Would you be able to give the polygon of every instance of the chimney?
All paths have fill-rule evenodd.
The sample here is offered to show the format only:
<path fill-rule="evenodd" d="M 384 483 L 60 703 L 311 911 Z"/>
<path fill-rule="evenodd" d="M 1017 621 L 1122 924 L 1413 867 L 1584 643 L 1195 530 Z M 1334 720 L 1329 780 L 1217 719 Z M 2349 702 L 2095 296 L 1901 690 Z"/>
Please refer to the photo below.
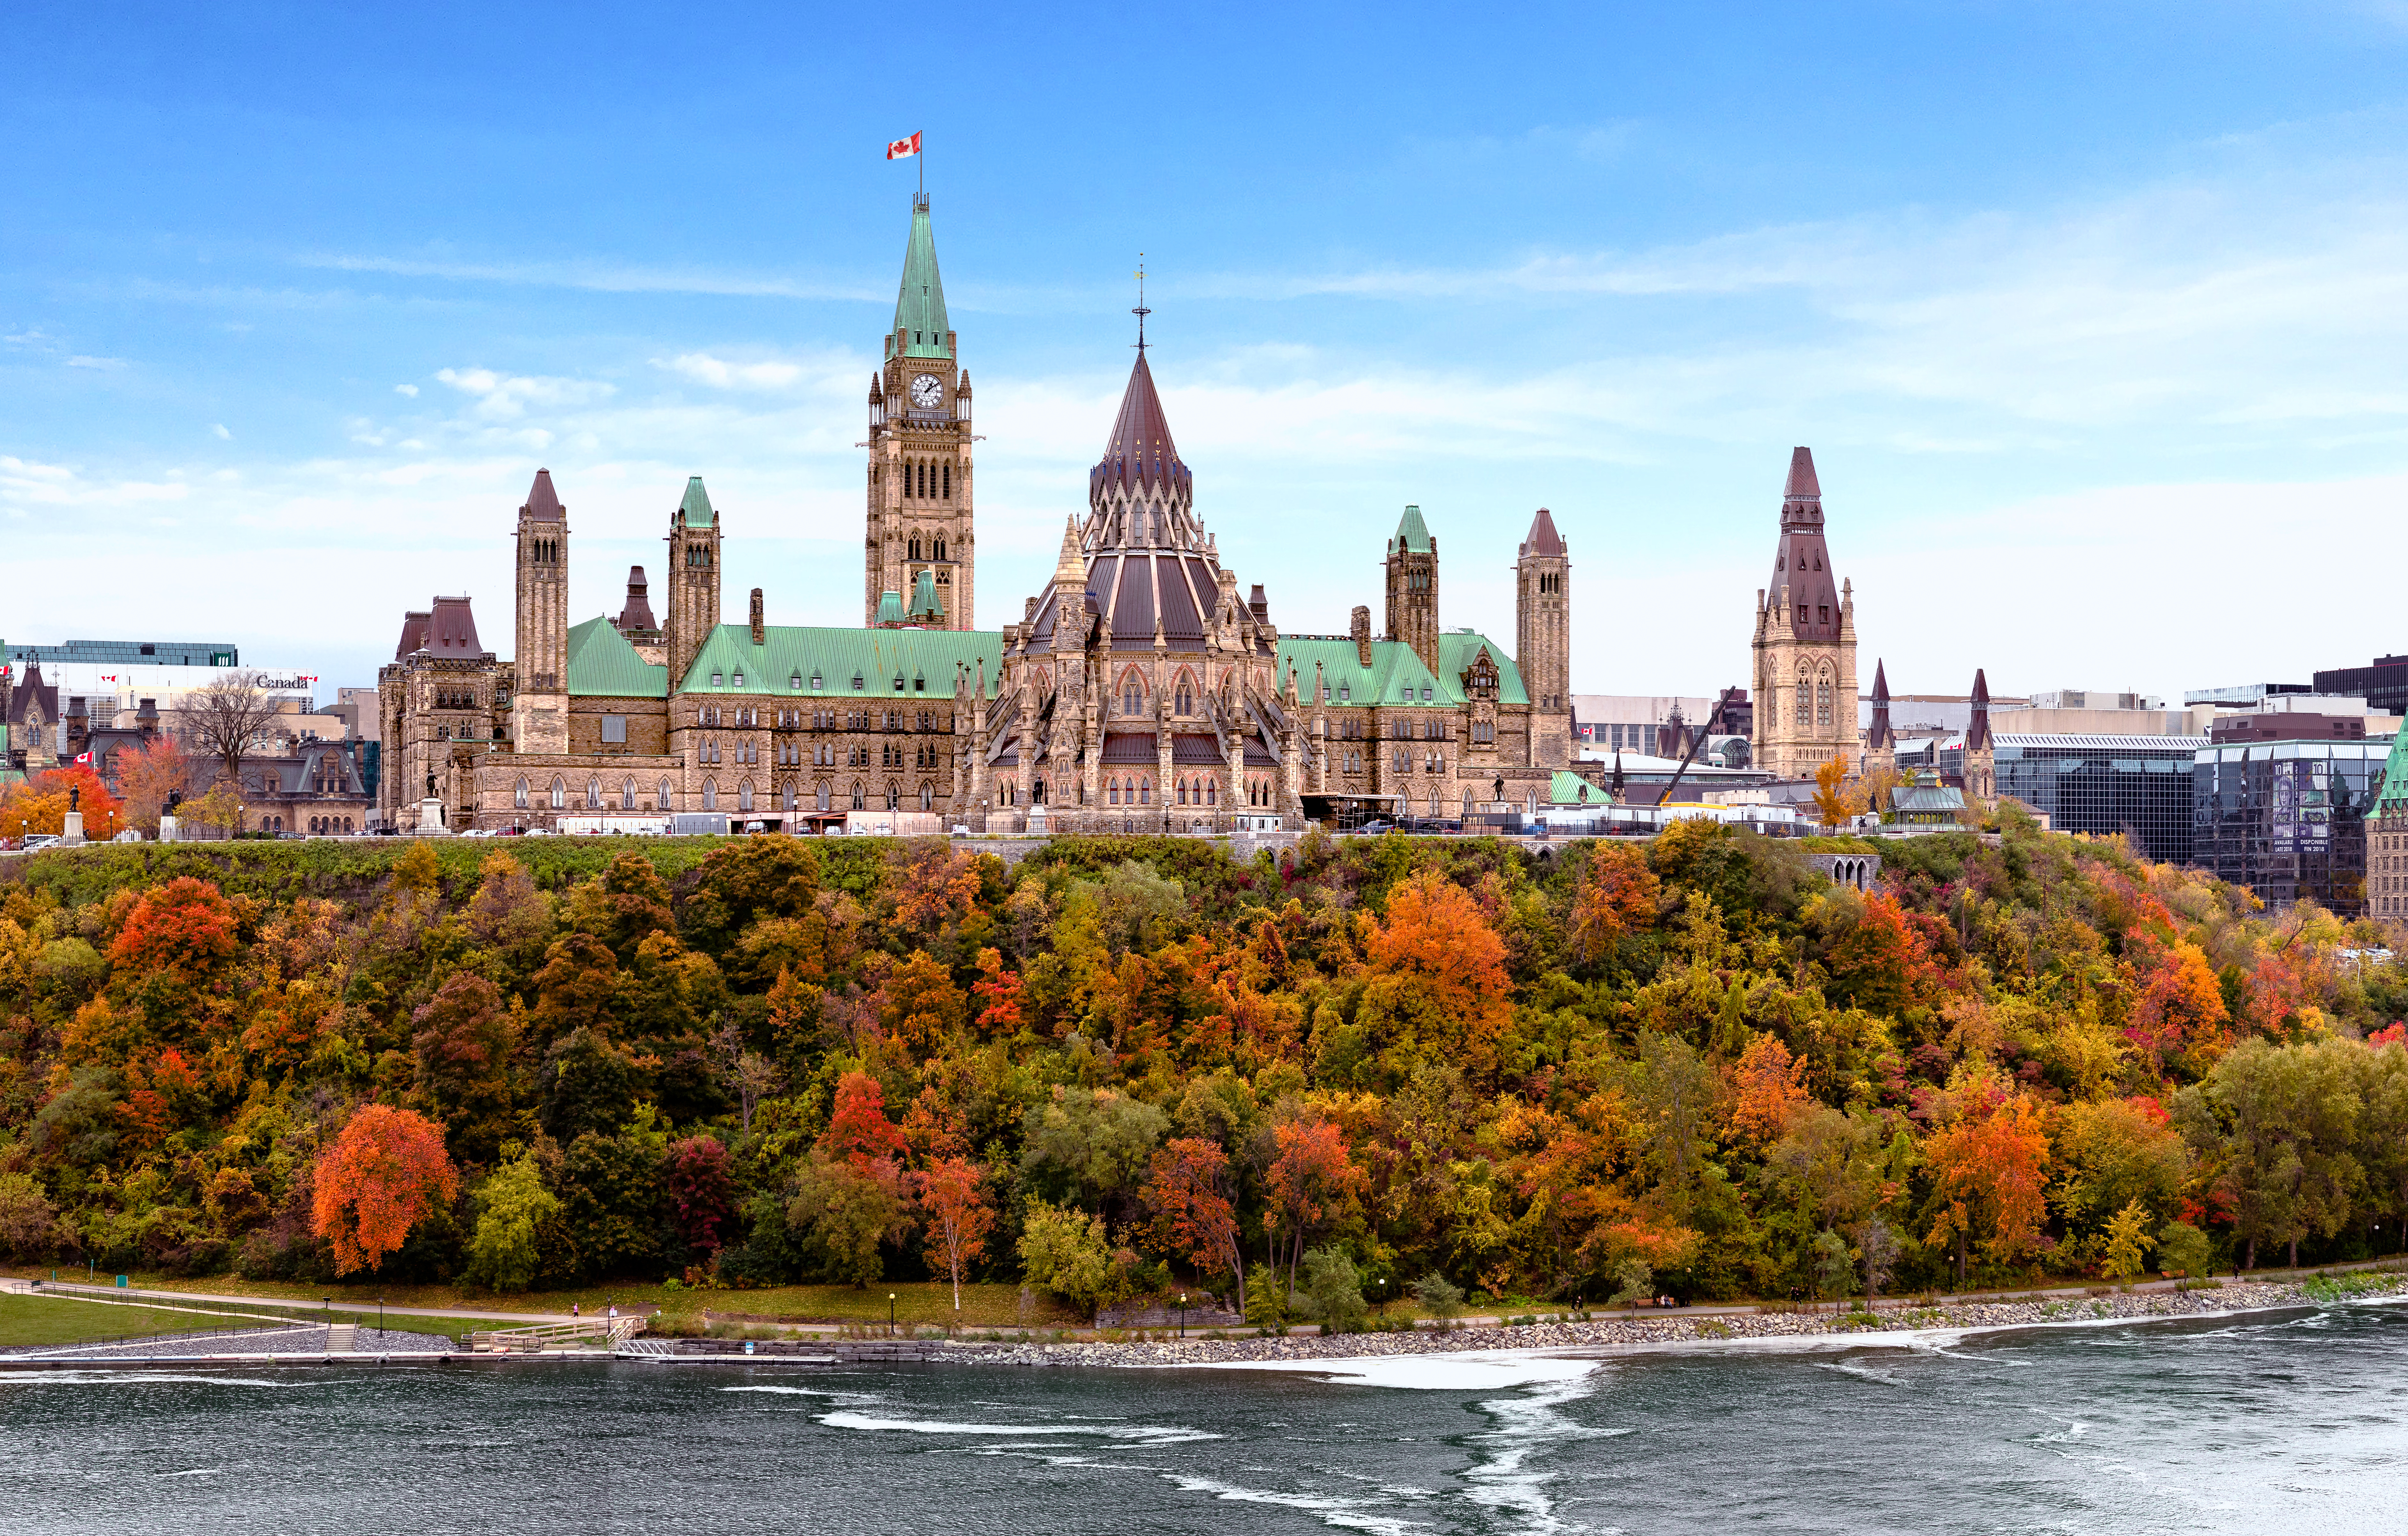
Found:
<path fill-rule="evenodd" d="M 752 643 L 757 647 L 766 644 L 763 589 L 753 588 L 750 596 L 750 624 Z"/>
<path fill-rule="evenodd" d="M 159 712 L 155 698 L 146 697 L 139 700 L 136 723 L 141 734 L 146 739 L 155 736 L 159 724 Z"/>
<path fill-rule="evenodd" d="M 1357 605 L 1353 610 L 1350 624 L 1350 637 L 1355 644 L 1359 667 L 1368 669 L 1371 665 L 1371 646 L 1369 610 L 1367 606 Z"/>
<path fill-rule="evenodd" d="M 1257 624 L 1268 624 L 1268 603 L 1263 586 L 1258 583 L 1253 585 L 1248 607 Z"/>

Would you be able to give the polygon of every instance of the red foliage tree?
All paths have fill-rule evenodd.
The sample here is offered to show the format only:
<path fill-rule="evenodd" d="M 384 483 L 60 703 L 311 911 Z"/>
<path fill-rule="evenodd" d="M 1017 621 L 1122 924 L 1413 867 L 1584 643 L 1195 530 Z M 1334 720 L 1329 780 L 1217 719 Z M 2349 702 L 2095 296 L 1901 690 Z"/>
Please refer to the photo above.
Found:
<path fill-rule="evenodd" d="M 1653 926 L 1661 884 L 1641 850 L 1599 841 L 1590 844 L 1592 850 L 1570 915 L 1572 946 L 1585 963 L 1595 964 L 1611 955 L 1623 936 Z"/>
<path fill-rule="evenodd" d="M 1243 1267 L 1234 1204 L 1226 1193 L 1229 1159 L 1218 1142 L 1203 1138 L 1179 1138 L 1169 1141 L 1154 1153 L 1141 1198 L 1154 1215 L 1156 1242 L 1163 1251 L 1184 1256 L 1204 1274 L 1226 1273 L 1236 1278 L 1237 1310 L 1242 1314 L 1245 1306 Z"/>
<path fill-rule="evenodd" d="M 964 1157 L 953 1156 L 940 1158 L 916 1179 L 925 1230 L 924 1252 L 931 1265 L 948 1274 L 953 1285 L 954 1311 L 960 1311 L 960 1287 L 968 1264 L 984 1252 L 984 1241 L 996 1216 L 982 1194 L 982 1170 Z"/>
<path fill-rule="evenodd" d="M 865 1072 L 846 1072 L 838 1081 L 831 1121 L 817 1145 L 829 1155 L 845 1158 L 858 1172 L 869 1173 L 875 1164 L 892 1165 L 908 1152 L 908 1141 L 902 1130 L 885 1116 L 883 1090 L 877 1079 Z"/>
<path fill-rule="evenodd" d="M 971 987 L 981 1008 L 976 1021 L 979 1033 L 987 1038 L 1011 1037 L 1019 1033 L 1025 1022 L 1022 1001 L 1023 983 L 1021 974 L 1004 969 L 1001 954 L 992 947 L 979 952 L 978 964 L 982 976 Z"/>
<path fill-rule="evenodd" d="M 117 969 L 140 977 L 170 972 L 195 978 L 236 953 L 237 913 L 213 883 L 181 875 L 163 885 L 144 893 L 136 901 L 110 948 L 109 958 Z"/>
<path fill-rule="evenodd" d="M 312 1230 L 332 1242 L 337 1275 L 376 1268 L 432 1210 L 436 1201 L 456 1199 L 459 1183 L 437 1127 L 416 1113 L 371 1103 L 357 1111 L 316 1166 L 312 1204 Z"/>
<path fill-rule="evenodd" d="M 1266 1227 L 1274 1235 L 1283 1230 L 1289 1249 L 1291 1290 L 1301 1258 L 1305 1240 L 1310 1231 L 1354 1199 L 1367 1182 L 1362 1170 L 1353 1164 L 1336 1124 L 1315 1118 L 1281 1124 L 1273 1131 L 1277 1156 L 1264 1181 L 1273 1207 L 1266 1215 Z"/>
<path fill-rule="evenodd" d="M 1730 1119 L 1731 1129 L 1741 1137 L 1768 1143 L 1781 1136 L 1791 1113 L 1810 1098 L 1803 1083 L 1806 1063 L 1793 1059 L 1788 1048 L 1776 1035 L 1764 1034 L 1750 1042 L 1734 1069 L 1736 1094 Z"/>
<path fill-rule="evenodd" d="M 736 1190 L 731 1159 L 725 1145 L 714 1137 L 697 1136 L 670 1144 L 665 1157 L 665 1186 L 673 1222 L 688 1248 L 706 1256 L 724 1246 L 723 1232 L 735 1215 Z"/>
<path fill-rule="evenodd" d="M 1484 1064 L 1512 1015 L 1512 984 L 1503 943 L 1475 897 L 1434 870 L 1425 870 L 1399 883 L 1391 894 L 1385 919 L 1373 929 L 1367 946 L 1371 980 L 1363 1003 L 1364 1017 L 1389 1041 L 1445 1055 L 1468 1065 Z"/>

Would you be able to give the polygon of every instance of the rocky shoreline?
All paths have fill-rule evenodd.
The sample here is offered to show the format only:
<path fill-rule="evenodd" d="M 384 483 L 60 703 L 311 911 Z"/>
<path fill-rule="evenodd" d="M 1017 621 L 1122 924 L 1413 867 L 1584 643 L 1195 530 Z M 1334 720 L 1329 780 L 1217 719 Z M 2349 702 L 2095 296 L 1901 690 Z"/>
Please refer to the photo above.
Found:
<path fill-rule="evenodd" d="M 964 1363 L 1038 1367 L 1143 1367 L 1267 1363 L 1409 1355 L 1656 1346 L 1813 1337 L 1878 1336 L 1925 1330 L 1978 1330 L 2126 1320 L 2168 1319 L 2315 1306 L 2322 1302 L 2298 1284 L 2227 1283 L 2216 1288 L 2033 1300 L 2005 1300 L 1929 1306 L 1885 1305 L 1872 1322 L 1863 1313 L 1765 1313 L 1562 1322 L 1320 1336 L 1115 1342 L 1081 1341 L 1051 1343 L 933 1342 L 928 1358 Z M 2361 1296 L 2395 1295 L 2408 1289 L 2408 1276 L 2387 1276 Z"/>

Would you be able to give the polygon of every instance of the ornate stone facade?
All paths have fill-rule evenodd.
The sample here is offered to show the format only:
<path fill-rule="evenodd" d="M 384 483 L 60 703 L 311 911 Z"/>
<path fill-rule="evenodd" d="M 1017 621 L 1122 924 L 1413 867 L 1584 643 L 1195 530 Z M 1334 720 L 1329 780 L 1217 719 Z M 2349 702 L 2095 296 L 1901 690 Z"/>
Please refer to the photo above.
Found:
<path fill-rule="evenodd" d="M 1828 757 L 1856 760 L 1858 740 L 1855 632 L 1851 584 L 1836 580 L 1826 545 L 1819 483 L 1809 448 L 1794 449 L 1781 511 L 1780 542 L 1771 583 L 1756 595 L 1752 672 L 1756 696 L 1752 749 L 1754 765 L 1785 778 L 1808 778 Z"/>
<path fill-rule="evenodd" d="M 427 797 L 442 801 L 447 826 L 652 826 L 685 811 L 791 829 L 857 810 L 928 813 L 935 827 L 1159 830 L 1284 824 L 1334 808 L 1452 816 L 1500 798 L 1520 808 L 1543 800 L 1570 741 L 1568 552 L 1547 511 L 1536 515 L 1517 566 L 1518 632 L 1543 682 L 1535 693 L 1503 646 L 1439 624 L 1437 543 L 1410 508 L 1388 554 L 1389 636 L 1375 640 L 1362 607 L 1348 636 L 1282 636 L 1258 585 L 1245 597 L 1194 510 L 1193 475 L 1178 455 L 1142 347 L 1082 518 L 1068 519 L 1054 579 L 1002 633 L 971 630 L 974 547 L 969 385 L 946 321 L 924 198 L 916 200 L 895 325 L 869 401 L 864 629 L 771 626 L 756 589 L 744 624 L 720 623 L 724 517 L 695 477 L 669 515 L 664 617 L 655 624 L 645 571 L 633 568 L 621 615 L 569 624 L 567 510 L 542 469 L 518 514 L 517 660 L 503 662 L 479 645 L 465 596 L 410 615 L 379 688 L 388 754 L 380 814 L 408 827 Z"/>

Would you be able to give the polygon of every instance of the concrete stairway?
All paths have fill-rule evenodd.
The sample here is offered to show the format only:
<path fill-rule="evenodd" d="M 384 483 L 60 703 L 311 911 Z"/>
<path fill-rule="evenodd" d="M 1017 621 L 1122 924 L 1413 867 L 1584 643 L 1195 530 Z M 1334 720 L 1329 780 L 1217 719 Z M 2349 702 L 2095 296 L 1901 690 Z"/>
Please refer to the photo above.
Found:
<path fill-rule="evenodd" d="M 325 1353 L 332 1354 L 352 1353 L 355 1347 L 357 1326 L 353 1324 L 330 1325 Z"/>

